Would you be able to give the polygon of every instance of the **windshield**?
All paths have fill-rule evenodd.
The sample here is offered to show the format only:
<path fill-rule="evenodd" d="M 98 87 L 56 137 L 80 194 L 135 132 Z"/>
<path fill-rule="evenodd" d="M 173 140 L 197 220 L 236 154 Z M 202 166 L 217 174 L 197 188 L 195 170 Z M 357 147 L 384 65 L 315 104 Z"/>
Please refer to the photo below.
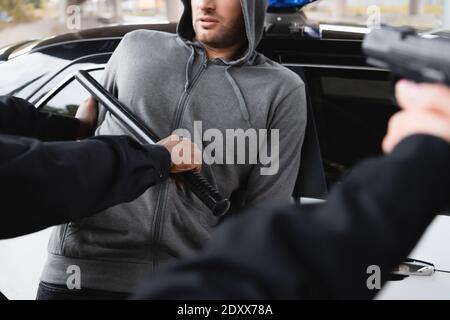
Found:
<path fill-rule="evenodd" d="M 49 36 L 112 24 L 155 23 L 176 22 L 182 13 L 182 5 L 180 0 L 20 0 L 12 1 L 0 0 L 0 48 L 17 42 Z M 269 0 L 271 7 L 279 10 L 285 8 L 301 8 L 309 20 L 322 23 L 367 26 L 372 26 L 377 24 L 406 25 L 422 29 L 450 29 L 450 1 L 438 0 L 324 0 L 317 1 L 309 0 Z"/>

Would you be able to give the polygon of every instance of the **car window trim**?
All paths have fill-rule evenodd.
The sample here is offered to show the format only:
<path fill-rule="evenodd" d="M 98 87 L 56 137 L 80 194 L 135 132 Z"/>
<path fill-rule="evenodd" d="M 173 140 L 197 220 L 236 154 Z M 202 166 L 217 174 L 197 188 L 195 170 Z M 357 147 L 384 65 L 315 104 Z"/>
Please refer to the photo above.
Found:
<path fill-rule="evenodd" d="M 301 67 L 316 68 L 331 69 L 352 70 L 371 71 L 386 72 L 390 72 L 390 70 L 370 67 L 349 66 L 347 65 L 344 66 L 340 65 L 330 65 L 308 64 L 284 63 L 283 66 L 288 67 Z M 57 84 L 53 89 L 48 92 L 41 98 L 35 104 L 38 109 L 40 108 L 57 94 L 69 83 L 75 79 L 75 72 L 70 75 Z M 89 72 L 105 69 L 107 64 L 104 64 L 93 67 L 85 68 L 81 68 L 81 70 L 85 70 Z M 74 61 L 70 64 L 66 66 L 55 74 L 55 76 L 59 74 L 69 67 L 78 62 L 78 60 L 91 57 L 93 55 L 83 57 Z M 110 54 L 110 53 L 103 53 L 99 55 Z M 96 56 L 100 54 L 94 55 Z"/>
<path fill-rule="evenodd" d="M 75 81 L 75 77 L 77 70 L 70 75 L 65 78 L 61 81 L 52 89 L 48 92 L 41 98 L 35 103 L 35 107 L 38 109 L 42 108 L 47 103 L 54 97 L 64 89 L 67 85 L 73 81 Z M 107 64 L 104 64 L 93 67 L 81 68 L 78 70 L 84 70 L 88 72 L 98 71 L 99 70 L 103 70 L 106 68 Z"/>
<path fill-rule="evenodd" d="M 35 103 L 41 99 L 39 98 L 34 98 L 42 89 L 56 77 L 63 72 L 74 65 L 79 64 L 82 60 L 104 56 L 112 56 L 113 52 L 104 52 L 106 53 L 101 53 L 93 54 L 81 57 L 74 60 L 69 63 L 57 71 L 46 81 L 38 88 L 34 90 L 31 94 L 30 93 L 26 99 L 26 100 L 31 101 Z M 106 64 L 97 64 L 100 66 L 101 65 L 102 66 Z"/>
<path fill-rule="evenodd" d="M 116 37 L 95 38 L 85 39 L 69 40 L 45 45 L 40 45 L 40 42 L 37 43 L 31 48 L 27 51 L 21 52 L 16 55 L 10 55 L 6 61 L 14 59 L 21 56 L 34 53 L 38 53 L 44 50 L 55 47 L 65 45 L 75 44 L 84 42 L 101 41 L 121 41 L 123 38 L 123 36 Z M 38 40 L 30 40 L 30 41 L 19 44 L 23 46 L 27 44 L 31 44 L 32 42 Z M 45 39 L 41 41 L 41 42 L 45 42 Z M 15 51 L 18 46 L 16 45 Z M 13 54 L 16 52 L 12 52 Z"/>
<path fill-rule="evenodd" d="M 284 66 L 289 68 L 290 67 L 299 67 L 312 68 L 333 69 L 353 70 L 368 71 L 388 72 L 392 72 L 390 70 L 386 69 L 371 67 L 359 66 L 339 65 L 335 65 L 313 64 L 291 63 L 280 63 Z"/>

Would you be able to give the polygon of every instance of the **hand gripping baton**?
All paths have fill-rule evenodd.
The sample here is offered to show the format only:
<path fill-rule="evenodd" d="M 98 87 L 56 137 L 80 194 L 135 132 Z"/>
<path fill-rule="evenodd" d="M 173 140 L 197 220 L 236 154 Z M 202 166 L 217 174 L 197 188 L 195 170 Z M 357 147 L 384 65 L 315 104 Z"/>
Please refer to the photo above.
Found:
<path fill-rule="evenodd" d="M 110 93 L 86 71 L 81 70 L 74 76 L 86 90 L 92 95 L 123 125 L 143 144 L 154 144 L 161 139 L 135 117 L 126 106 L 122 104 L 119 100 Z M 222 216 L 226 214 L 230 208 L 230 201 L 220 195 L 218 191 L 200 174 L 193 172 L 176 173 L 176 177 L 189 187 L 189 188 L 212 212 L 216 216 Z"/>

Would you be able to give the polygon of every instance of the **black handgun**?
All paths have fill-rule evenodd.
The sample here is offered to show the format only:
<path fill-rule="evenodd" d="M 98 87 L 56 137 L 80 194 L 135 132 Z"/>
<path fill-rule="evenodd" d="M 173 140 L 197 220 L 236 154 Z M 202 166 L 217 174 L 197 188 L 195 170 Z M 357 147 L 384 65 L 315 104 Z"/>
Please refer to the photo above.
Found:
<path fill-rule="evenodd" d="M 405 78 L 420 83 L 439 83 L 450 85 L 450 39 L 429 35 L 420 35 L 417 30 L 406 27 L 384 27 L 372 30 L 365 38 L 363 45 L 363 50 L 367 57 L 367 63 L 377 67 L 390 70 L 396 78 Z"/>

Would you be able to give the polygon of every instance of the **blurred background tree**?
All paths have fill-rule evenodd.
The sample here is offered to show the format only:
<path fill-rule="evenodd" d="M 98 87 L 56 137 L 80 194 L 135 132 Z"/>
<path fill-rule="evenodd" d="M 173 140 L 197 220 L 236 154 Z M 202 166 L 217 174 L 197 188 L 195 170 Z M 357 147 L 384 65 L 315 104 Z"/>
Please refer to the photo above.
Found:
<path fill-rule="evenodd" d="M 42 8 L 43 4 L 43 0 L 0 0 L 0 9 L 8 14 L 12 18 L 12 22 L 18 23 L 25 22 L 33 21 L 36 17 L 35 13 L 35 9 Z"/>

